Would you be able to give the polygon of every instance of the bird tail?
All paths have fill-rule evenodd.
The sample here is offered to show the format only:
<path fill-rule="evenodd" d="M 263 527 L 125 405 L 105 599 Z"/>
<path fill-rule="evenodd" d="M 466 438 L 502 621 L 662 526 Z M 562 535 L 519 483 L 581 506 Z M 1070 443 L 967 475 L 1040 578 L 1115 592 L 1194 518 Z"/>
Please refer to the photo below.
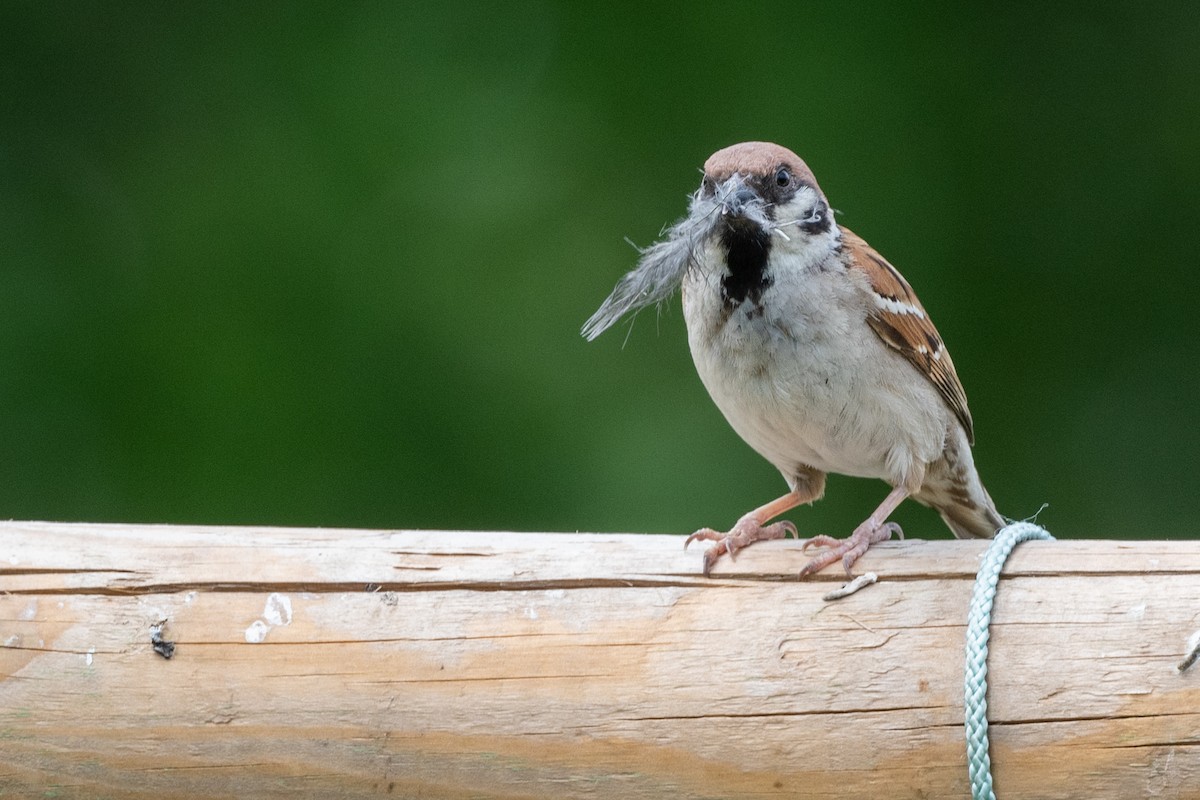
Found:
<path fill-rule="evenodd" d="M 935 509 L 957 538 L 993 538 L 998 530 L 1007 524 L 1007 520 L 999 514 L 990 496 L 981 481 L 975 467 L 971 450 L 965 435 L 959 426 L 955 425 L 950 433 L 942 459 L 928 466 L 924 483 L 915 499 Z"/>
<path fill-rule="evenodd" d="M 1007 524 L 1006 520 L 999 514 L 986 490 L 980 485 L 982 503 L 976 500 L 969 505 L 958 503 L 937 507 L 939 514 L 957 538 L 993 538 L 998 530 Z"/>

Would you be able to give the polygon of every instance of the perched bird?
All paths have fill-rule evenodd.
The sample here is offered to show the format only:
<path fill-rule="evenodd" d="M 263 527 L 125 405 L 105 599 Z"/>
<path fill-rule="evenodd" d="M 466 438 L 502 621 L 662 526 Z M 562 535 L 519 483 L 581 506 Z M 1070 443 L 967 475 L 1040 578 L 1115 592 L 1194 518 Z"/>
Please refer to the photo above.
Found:
<path fill-rule="evenodd" d="M 791 491 L 741 517 L 727 533 L 703 528 L 686 539 L 715 541 L 704 555 L 705 575 L 719 557 L 759 541 L 798 533 L 791 521 L 768 522 L 793 507 L 821 498 L 828 472 L 884 480 L 893 487 L 878 508 L 844 540 L 818 535 L 803 544 L 828 548 L 802 568 L 801 578 L 841 559 L 846 572 L 869 547 L 901 531 L 888 517 L 908 497 L 935 509 L 957 537 L 991 538 L 1005 523 L 977 475 L 972 455 L 973 425 L 965 394 L 949 354 L 924 307 L 899 272 L 861 238 L 838 223 L 809 166 L 791 151 L 774 143 L 746 142 L 717 151 L 706 161 L 701 186 L 691 199 L 688 216 L 671 226 L 663 240 L 650 247 L 584 327 L 584 336 L 592 340 L 627 312 L 667 299 L 680 284 L 691 355 L 703 384 L 734 430 L 781 472 Z"/>

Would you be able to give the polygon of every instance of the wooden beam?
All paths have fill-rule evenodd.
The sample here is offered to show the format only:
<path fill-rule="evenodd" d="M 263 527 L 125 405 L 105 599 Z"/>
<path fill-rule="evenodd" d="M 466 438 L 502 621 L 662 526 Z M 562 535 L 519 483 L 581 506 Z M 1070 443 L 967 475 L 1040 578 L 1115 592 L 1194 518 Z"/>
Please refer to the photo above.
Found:
<path fill-rule="evenodd" d="M 247 798 L 339 797 L 508 798 L 969 797 L 962 727 L 963 638 L 972 581 L 985 542 L 910 541 L 873 547 L 857 567 L 880 574 L 880 582 L 836 603 L 821 600 L 844 576 L 832 567 L 806 583 L 793 580 L 805 560 L 795 542 L 760 543 L 701 578 L 699 549 L 684 553 L 680 536 L 221 528 L 0 522 L 0 796 Z M 1023 544 L 1005 567 L 993 622 L 990 693 L 994 775 L 1002 800 L 1115 797 L 1200 797 L 1200 667 L 1180 673 L 1186 641 L 1200 625 L 1200 542 L 1071 541 Z M 150 629 L 162 620 L 177 650 L 170 661 L 155 653 Z"/>

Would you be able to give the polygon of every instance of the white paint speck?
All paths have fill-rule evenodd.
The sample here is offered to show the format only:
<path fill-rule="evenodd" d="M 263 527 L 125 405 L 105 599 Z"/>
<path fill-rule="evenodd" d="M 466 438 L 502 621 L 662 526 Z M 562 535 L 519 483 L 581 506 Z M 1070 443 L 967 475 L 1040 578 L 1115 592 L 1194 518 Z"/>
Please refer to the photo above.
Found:
<path fill-rule="evenodd" d="M 21 643 L 21 635 L 13 634 L 8 637 L 4 642 L 4 647 L 18 647 Z"/>
<path fill-rule="evenodd" d="M 566 597 L 566 591 L 562 589 L 553 589 L 545 592 L 545 597 L 552 599 L 561 599 Z"/>
<path fill-rule="evenodd" d="M 15 554 L 9 556 L 8 561 L 9 564 L 14 566 L 19 564 L 19 560 Z"/>
<path fill-rule="evenodd" d="M 85 665 L 89 667 L 92 666 L 94 658 L 95 648 L 91 646 L 85 655 Z"/>
<path fill-rule="evenodd" d="M 1130 608 L 1128 612 L 1134 619 L 1141 619 L 1144 617 L 1147 605 L 1144 602 Z"/>
<path fill-rule="evenodd" d="M 184 599 L 185 604 L 190 605 L 195 601 L 197 595 L 197 591 L 190 591 L 185 594 Z"/>
<path fill-rule="evenodd" d="M 245 631 L 245 642 L 253 644 L 260 643 L 264 641 L 271 627 L 262 620 L 258 619 L 253 622 Z"/>
<path fill-rule="evenodd" d="M 256 620 L 245 630 L 245 640 L 249 643 L 261 643 L 273 627 L 280 627 L 289 625 L 293 616 L 291 600 L 287 595 L 279 593 L 273 593 L 268 596 L 265 604 L 262 618 Z"/>
<path fill-rule="evenodd" d="M 18 619 L 24 621 L 34 620 L 37 615 L 37 611 L 38 607 L 36 599 L 31 599 L 25 607 L 19 614 Z"/>
<path fill-rule="evenodd" d="M 292 606 L 290 598 L 286 595 L 279 593 L 272 593 L 267 599 L 262 617 L 268 625 L 275 626 L 287 626 L 292 620 Z"/>
<path fill-rule="evenodd" d="M 531 607 L 527 607 L 525 610 L 525 615 L 528 619 L 535 620 L 539 618 L 538 612 L 535 608 Z"/>

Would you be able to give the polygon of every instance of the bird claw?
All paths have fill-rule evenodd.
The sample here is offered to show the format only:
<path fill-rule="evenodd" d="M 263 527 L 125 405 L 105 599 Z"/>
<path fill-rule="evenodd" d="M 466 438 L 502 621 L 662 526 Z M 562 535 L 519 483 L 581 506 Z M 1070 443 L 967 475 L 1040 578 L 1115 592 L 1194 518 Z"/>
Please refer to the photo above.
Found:
<path fill-rule="evenodd" d="M 712 568 L 721 555 L 728 554 L 731 561 L 735 561 L 736 552 L 758 541 L 784 538 L 788 535 L 798 538 L 798 530 L 792 522 L 784 520 L 765 526 L 751 518 L 743 518 L 726 534 L 710 528 L 703 528 L 696 531 L 687 538 L 684 543 L 685 550 L 693 540 L 716 542 L 704 553 L 703 574 L 708 578 Z"/>
<path fill-rule="evenodd" d="M 715 545 L 704 552 L 703 559 L 703 575 L 708 577 L 714 564 L 721 554 L 728 553 L 731 561 L 735 560 L 735 555 L 737 548 L 730 535 L 716 531 L 710 528 L 702 528 L 687 537 L 684 543 L 685 551 L 694 540 L 709 541 L 716 541 Z"/>
<path fill-rule="evenodd" d="M 828 552 L 815 557 L 806 564 L 799 573 L 801 580 L 840 559 L 847 575 L 853 577 L 852 568 L 855 562 L 874 544 L 888 540 L 894 535 L 903 540 L 904 536 L 900 524 L 893 522 L 886 522 L 874 527 L 868 526 L 870 520 L 857 528 L 851 536 L 842 541 L 826 535 L 817 536 L 805 541 L 801 547 L 802 552 L 811 547 L 829 547 Z"/>
<path fill-rule="evenodd" d="M 718 541 L 726 536 L 710 528 L 703 528 L 697 530 L 687 537 L 683 545 L 685 551 L 694 540 Z"/>

